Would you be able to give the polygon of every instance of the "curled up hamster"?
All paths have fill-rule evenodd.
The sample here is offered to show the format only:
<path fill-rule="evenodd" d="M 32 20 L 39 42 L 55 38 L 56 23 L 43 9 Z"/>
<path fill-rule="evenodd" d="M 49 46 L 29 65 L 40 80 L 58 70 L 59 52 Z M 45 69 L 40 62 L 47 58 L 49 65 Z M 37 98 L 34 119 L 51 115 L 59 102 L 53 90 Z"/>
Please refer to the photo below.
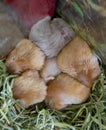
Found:
<path fill-rule="evenodd" d="M 22 40 L 17 44 L 16 48 L 12 51 L 10 53 L 7 58 L 5 63 L 8 69 L 11 73 L 19 74 L 29 69 L 34 69 L 38 70 L 42 69 L 43 66 L 45 61 L 45 57 L 44 53 L 39 49 L 41 48 L 39 48 L 29 40 L 28 39 L 24 39 Z"/>
<path fill-rule="evenodd" d="M 22 106 L 26 107 L 30 107 L 28 106 L 41 102 L 45 99 L 47 92 L 47 86 L 45 84 L 44 80 L 41 78 L 40 77 L 38 71 L 34 70 L 27 70 L 27 71 L 22 74 L 23 75 L 16 77 L 14 80 L 13 87 L 12 91 L 13 89 L 13 96 L 14 98 L 19 100 Z"/>
<path fill-rule="evenodd" d="M 62 19 L 60 18 L 54 18 L 52 21 L 50 17 L 51 16 L 48 16 L 42 19 L 32 26 L 29 36 L 29 39 L 35 43 L 45 54 L 47 56 L 50 58 L 56 56 L 57 56 L 57 55 L 60 51 L 68 42 L 72 40 L 75 34 L 71 27 Z"/>

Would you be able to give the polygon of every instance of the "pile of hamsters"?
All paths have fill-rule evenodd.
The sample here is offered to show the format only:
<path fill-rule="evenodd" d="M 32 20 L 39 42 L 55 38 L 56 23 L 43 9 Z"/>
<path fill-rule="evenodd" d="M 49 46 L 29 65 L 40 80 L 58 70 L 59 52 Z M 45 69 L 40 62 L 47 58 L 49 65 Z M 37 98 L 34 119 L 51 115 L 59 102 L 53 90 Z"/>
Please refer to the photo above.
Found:
<path fill-rule="evenodd" d="M 40 102 L 44 101 L 47 107 L 51 109 L 55 109 L 60 110 L 71 104 L 79 104 L 85 102 L 89 96 L 91 88 L 94 82 L 98 77 L 100 73 L 100 69 L 97 57 L 91 52 L 91 50 L 86 42 L 78 36 L 77 37 L 75 33 L 72 29 L 62 18 L 57 18 L 51 19 L 50 15 L 40 20 L 35 24 L 32 27 L 29 34 L 29 38 L 21 40 L 16 46 L 9 54 L 6 59 L 5 65 L 7 66 L 9 72 L 13 74 L 17 74 L 17 78 L 14 78 L 13 89 L 13 94 L 14 98 L 19 100 L 21 104 L 26 108 L 34 104 L 40 103 Z"/>

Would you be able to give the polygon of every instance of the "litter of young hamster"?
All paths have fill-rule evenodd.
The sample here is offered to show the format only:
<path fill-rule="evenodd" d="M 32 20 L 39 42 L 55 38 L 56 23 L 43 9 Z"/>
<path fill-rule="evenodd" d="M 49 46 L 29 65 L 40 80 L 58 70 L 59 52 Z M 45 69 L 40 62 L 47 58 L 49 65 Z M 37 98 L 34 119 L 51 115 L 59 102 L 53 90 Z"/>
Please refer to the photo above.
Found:
<path fill-rule="evenodd" d="M 7 66 L 8 71 L 14 74 L 18 74 L 18 77 L 14 79 L 13 90 L 13 94 L 14 98 L 19 100 L 22 106 L 27 107 L 40 102 L 44 101 L 47 106 L 52 109 L 61 109 L 71 104 L 79 104 L 85 102 L 90 95 L 90 91 L 94 82 L 98 77 L 100 73 L 100 69 L 97 57 L 93 55 L 88 45 L 84 40 L 79 37 L 75 35 L 74 31 L 71 28 L 65 21 L 60 18 L 54 18 L 52 21 L 49 15 L 33 25 L 31 31 L 29 35 L 29 39 L 24 39 L 19 42 L 16 46 L 9 54 L 6 59 L 5 65 Z"/>
<path fill-rule="evenodd" d="M 105 13 L 105 0 L 91 0 L 87 1 L 69 0 L 44 0 L 46 1 L 40 0 L 0 0 L 0 76 L 0 129 L 3 130 L 41 130 L 91 130 L 95 129 L 98 130 L 106 130 L 106 72 L 105 64 L 106 62 L 105 32 L 105 15 L 100 15 Z M 90 7 L 89 3 L 94 5 Z"/>

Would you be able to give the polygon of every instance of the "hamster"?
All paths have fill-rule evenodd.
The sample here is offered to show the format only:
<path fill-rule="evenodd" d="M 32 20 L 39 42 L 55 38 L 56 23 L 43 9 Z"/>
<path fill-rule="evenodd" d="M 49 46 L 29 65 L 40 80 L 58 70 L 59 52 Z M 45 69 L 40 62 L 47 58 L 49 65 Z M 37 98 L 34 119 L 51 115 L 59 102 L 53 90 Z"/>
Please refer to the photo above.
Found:
<path fill-rule="evenodd" d="M 57 65 L 57 62 L 56 57 L 52 57 L 54 58 L 47 58 L 44 66 L 43 65 L 43 69 L 41 71 L 41 75 L 45 81 L 45 82 L 49 82 L 47 81 L 52 80 L 61 72 Z"/>
<path fill-rule="evenodd" d="M 82 103 L 86 101 L 90 94 L 90 89 L 91 88 L 87 87 L 76 80 L 72 78 L 69 75 L 62 73 L 60 74 L 53 80 L 48 83 L 47 94 L 46 99 L 45 97 L 45 101 L 48 107 L 52 109 L 56 109 L 58 110 L 62 109 L 71 104 L 78 104 Z"/>
<path fill-rule="evenodd" d="M 28 39 L 24 39 L 20 41 L 17 45 L 15 49 L 11 52 L 7 58 L 5 63 L 7 67 L 10 72 L 15 74 L 19 74 L 29 69 L 34 69 L 38 70 L 42 69 L 43 66 L 45 61 L 45 56 L 43 52 L 34 44 L 29 40 Z"/>
<path fill-rule="evenodd" d="M 47 57 L 51 58 L 55 56 L 57 56 L 57 55 L 64 46 L 73 38 L 75 34 L 73 30 L 71 28 L 63 19 L 59 18 L 54 18 L 52 21 L 50 17 L 51 16 L 48 16 L 42 19 L 32 26 L 29 36 L 29 39 L 35 43 L 45 54 Z"/>
<path fill-rule="evenodd" d="M 14 49 L 19 41 L 24 38 L 24 36 L 19 27 L 15 22 L 11 16 L 10 16 L 9 12 L 11 12 L 11 11 L 7 5 L 2 2 L 4 1 L 0 1 L 0 58 L 3 58 L 8 55 L 8 53 Z"/>
<path fill-rule="evenodd" d="M 57 57 L 57 63 L 61 71 L 70 75 L 71 76 L 76 79 L 83 84 L 89 87 L 91 87 L 93 83 L 100 73 L 100 69 L 98 61 L 96 56 L 92 54 L 92 53 L 89 47 L 86 42 L 79 37 L 77 37 L 73 39 L 73 41 L 66 45 L 63 49 L 59 54 Z"/>
<path fill-rule="evenodd" d="M 13 92 L 13 96 L 15 99 L 19 99 L 20 102 L 22 106 L 27 108 L 28 107 L 31 105 L 41 102 L 44 100 L 47 93 L 47 86 L 45 84 L 44 80 L 41 78 L 40 77 L 38 71 L 34 70 L 29 70 L 25 72 L 20 76 L 15 78 L 14 80 L 13 89 L 12 88 Z"/>

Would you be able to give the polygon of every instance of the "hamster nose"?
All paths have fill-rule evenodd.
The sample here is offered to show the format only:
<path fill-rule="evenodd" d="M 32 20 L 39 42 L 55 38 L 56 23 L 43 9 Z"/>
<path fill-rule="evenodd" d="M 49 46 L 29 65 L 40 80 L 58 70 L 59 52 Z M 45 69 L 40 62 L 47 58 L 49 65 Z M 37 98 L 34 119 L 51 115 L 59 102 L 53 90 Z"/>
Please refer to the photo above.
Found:
<path fill-rule="evenodd" d="M 6 66 L 9 73 L 17 74 L 21 74 L 21 71 L 17 69 L 13 66 L 9 65 Z"/>
<path fill-rule="evenodd" d="M 14 70 L 12 66 L 7 66 L 7 69 L 9 73 L 14 73 Z"/>

